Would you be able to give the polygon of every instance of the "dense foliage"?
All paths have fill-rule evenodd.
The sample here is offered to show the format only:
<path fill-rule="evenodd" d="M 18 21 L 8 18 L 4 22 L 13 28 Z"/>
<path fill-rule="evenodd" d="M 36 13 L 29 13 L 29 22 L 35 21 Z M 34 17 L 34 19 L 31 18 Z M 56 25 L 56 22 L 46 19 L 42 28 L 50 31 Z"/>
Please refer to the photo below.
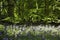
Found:
<path fill-rule="evenodd" d="M 46 25 L 33 26 L 29 26 L 25 27 L 24 25 L 20 25 L 20 26 L 15 25 L 11 26 L 13 25 L 5 26 L 0 24 L 0 40 L 59 40 L 60 38 L 60 26 L 57 27 Z M 22 26 L 23 26 L 23 27 L 22 28 Z"/>
<path fill-rule="evenodd" d="M 15 23 L 28 23 L 26 22 L 33 23 L 42 22 L 49 23 L 53 22 L 58 23 L 60 23 L 60 1 L 58 0 L 0 0 L 0 22 L 3 21 Z"/>

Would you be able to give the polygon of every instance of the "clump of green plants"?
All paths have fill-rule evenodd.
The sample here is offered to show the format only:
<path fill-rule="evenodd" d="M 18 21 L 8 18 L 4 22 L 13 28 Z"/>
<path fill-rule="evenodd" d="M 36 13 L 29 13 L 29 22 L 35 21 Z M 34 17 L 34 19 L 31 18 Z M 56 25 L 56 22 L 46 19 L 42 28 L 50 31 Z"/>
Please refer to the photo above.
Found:
<path fill-rule="evenodd" d="M 4 26 L 0 24 L 0 31 L 3 31 L 4 30 Z"/>
<path fill-rule="evenodd" d="M 1 12 L 0 16 L 0 20 L 5 22 L 2 23 L 7 22 L 11 22 L 15 24 L 19 23 L 22 24 L 30 22 L 31 23 L 39 23 L 37 22 L 41 23 L 39 22 L 48 23 L 52 23 L 52 22 L 56 23 L 60 23 L 60 5 L 58 4 L 60 4 L 58 0 L 43 0 L 45 1 L 41 0 L 32 0 L 34 1 L 30 0 L 23 0 L 25 1 L 21 0 L 22 1 L 18 0 L 13 0 L 7 1 L 9 0 L 2 0 L 4 1 L 0 1 L 0 7 L 1 5 L 0 14 Z M 12 5 L 13 6 L 8 6 L 8 5 Z M 8 7 L 5 7 L 6 6 Z M 58 14 L 59 14 L 59 15 L 58 16 Z"/>
<path fill-rule="evenodd" d="M 19 27 L 21 28 L 16 27 L 12 28 L 14 29 L 10 28 L 12 26 L 9 26 L 8 30 L 7 28 L 7 33 L 9 37 L 13 37 L 13 40 L 16 40 L 14 39 L 19 40 L 19 39 L 23 40 L 34 40 L 32 39 L 37 40 L 42 40 L 43 39 L 48 40 L 52 40 L 53 37 L 53 40 L 57 40 L 60 39 L 60 29 L 57 27 L 58 28 L 54 27 L 44 27 L 40 26 L 39 28 L 38 26 L 36 27 L 31 26 L 33 27 Z M 17 39 L 17 38 L 18 38 L 18 39 Z"/>

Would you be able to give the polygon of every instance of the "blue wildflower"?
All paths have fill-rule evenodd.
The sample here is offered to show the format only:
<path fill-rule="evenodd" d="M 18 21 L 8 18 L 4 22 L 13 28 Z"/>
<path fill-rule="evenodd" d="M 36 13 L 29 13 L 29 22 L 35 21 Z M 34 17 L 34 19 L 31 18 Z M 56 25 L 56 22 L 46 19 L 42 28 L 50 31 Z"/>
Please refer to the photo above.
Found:
<path fill-rule="evenodd" d="M 6 37 L 4 38 L 2 39 L 4 40 L 8 40 L 8 38 Z"/>
<path fill-rule="evenodd" d="M 0 35 L 2 35 L 2 32 L 0 32 Z"/>

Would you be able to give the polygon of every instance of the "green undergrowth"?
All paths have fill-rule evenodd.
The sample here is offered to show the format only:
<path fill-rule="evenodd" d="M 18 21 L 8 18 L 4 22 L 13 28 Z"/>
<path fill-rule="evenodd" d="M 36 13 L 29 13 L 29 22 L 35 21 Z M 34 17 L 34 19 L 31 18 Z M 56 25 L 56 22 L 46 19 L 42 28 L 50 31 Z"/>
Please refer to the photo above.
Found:
<path fill-rule="evenodd" d="M 60 32 L 58 28 L 51 28 L 53 29 L 49 28 L 46 28 L 42 27 L 39 31 L 38 29 L 36 30 L 31 29 L 28 27 L 26 27 L 26 29 L 21 31 L 21 29 L 17 28 L 13 28 L 12 30 L 11 25 L 10 27 L 9 25 L 7 30 L 4 30 L 4 26 L 2 25 L 0 25 L 0 33 L 2 32 L 2 34 L 0 34 L 0 39 L 2 40 L 2 39 L 6 37 L 10 40 L 10 39 L 15 40 L 45 40 L 43 39 L 48 40 L 59 40 L 60 38 Z"/>

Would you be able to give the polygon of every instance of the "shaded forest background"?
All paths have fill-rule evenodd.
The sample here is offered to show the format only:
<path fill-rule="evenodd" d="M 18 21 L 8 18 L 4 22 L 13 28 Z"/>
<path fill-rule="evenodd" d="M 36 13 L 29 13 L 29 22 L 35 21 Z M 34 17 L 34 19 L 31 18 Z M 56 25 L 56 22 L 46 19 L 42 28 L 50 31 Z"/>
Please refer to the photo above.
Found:
<path fill-rule="evenodd" d="M 16 23 L 22 23 L 20 24 L 29 23 L 53 23 L 51 22 L 56 23 L 60 23 L 60 1 L 58 0 L 0 0 L 0 24 L 1 22 L 5 23 L 3 22 Z"/>

